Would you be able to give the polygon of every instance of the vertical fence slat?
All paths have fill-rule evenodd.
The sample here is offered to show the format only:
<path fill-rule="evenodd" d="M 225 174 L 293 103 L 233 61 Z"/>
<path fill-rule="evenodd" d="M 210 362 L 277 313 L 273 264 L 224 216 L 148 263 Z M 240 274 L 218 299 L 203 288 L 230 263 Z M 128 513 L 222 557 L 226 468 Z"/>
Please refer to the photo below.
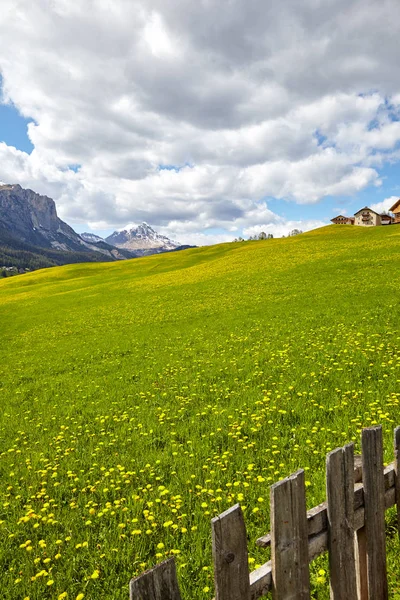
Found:
<path fill-rule="evenodd" d="M 395 480 L 395 496 L 397 515 L 397 523 L 398 533 L 400 537 L 400 479 L 399 474 L 400 452 L 400 425 L 394 429 L 394 458 Z"/>
<path fill-rule="evenodd" d="M 181 597 L 177 580 L 175 561 L 173 557 L 157 565 L 153 568 L 145 572 L 137 578 L 131 580 L 130 585 L 130 600 L 181 600 Z"/>
<path fill-rule="evenodd" d="M 358 600 L 369 600 L 368 591 L 368 579 L 367 556 L 366 533 L 365 525 L 357 531 L 356 540 L 356 555 L 357 577 Z"/>
<path fill-rule="evenodd" d="M 215 595 L 216 600 L 250 600 L 250 583 L 248 563 L 247 538 L 243 513 L 238 503 L 220 515 L 212 519 L 212 544 L 214 567 Z"/>
<path fill-rule="evenodd" d="M 383 468 L 383 454 L 382 431 L 381 426 L 363 429 L 362 435 L 363 481 L 364 488 L 365 520 L 368 576 L 368 591 L 370 600 L 388 600 L 388 589 L 386 567 L 385 522 L 385 496 Z"/>
<path fill-rule="evenodd" d="M 308 531 L 306 511 L 304 470 L 301 470 L 289 477 L 271 486 L 271 547 L 273 590 L 273 596 L 275 600 L 310 600 L 310 582 L 308 560 Z"/>
<path fill-rule="evenodd" d="M 338 448 L 328 454 L 326 464 L 326 475 L 328 527 L 328 541 L 330 574 L 331 600 L 357 600 L 357 587 L 354 540 L 354 444 L 349 444 L 342 448 Z"/>

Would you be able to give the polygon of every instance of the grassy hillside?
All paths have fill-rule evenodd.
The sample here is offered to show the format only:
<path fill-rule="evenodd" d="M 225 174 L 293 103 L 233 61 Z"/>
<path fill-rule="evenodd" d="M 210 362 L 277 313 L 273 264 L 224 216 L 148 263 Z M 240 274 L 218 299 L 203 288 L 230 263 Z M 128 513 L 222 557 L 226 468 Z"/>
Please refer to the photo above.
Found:
<path fill-rule="evenodd" d="M 0 418 L 0 561 L 3 599 L 43 600 L 84 595 L 85 600 L 127 599 L 129 578 L 166 557 L 176 553 L 180 581 L 185 598 L 212 598 L 210 518 L 238 501 L 245 507 L 252 569 L 269 558 L 266 552 L 255 548 L 254 540 L 268 530 L 269 485 L 300 467 L 306 468 L 309 507 L 324 499 L 324 464 L 327 451 L 352 439 L 359 449 L 360 428 L 378 422 L 384 425 L 387 461 L 391 460 L 392 427 L 399 423 L 400 307 L 400 274 L 397 263 L 400 247 L 400 227 L 364 228 L 334 225 L 293 238 L 221 245 L 115 263 L 67 265 L 0 281 L 1 346 L 0 351 L 0 391 L 3 409 Z M 312 579 L 314 598 L 329 598 L 321 559 L 314 567 Z M 391 586 L 397 588 L 398 576 L 390 558 Z M 400 551 L 395 537 L 391 557 Z"/>

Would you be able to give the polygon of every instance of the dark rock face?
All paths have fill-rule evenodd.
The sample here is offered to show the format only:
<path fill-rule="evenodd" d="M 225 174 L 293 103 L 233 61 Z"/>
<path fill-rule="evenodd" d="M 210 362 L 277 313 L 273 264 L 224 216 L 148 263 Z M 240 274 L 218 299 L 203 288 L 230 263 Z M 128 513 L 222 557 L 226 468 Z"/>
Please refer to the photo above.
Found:
<path fill-rule="evenodd" d="M 132 258 L 133 254 L 126 250 L 121 250 L 104 242 L 101 238 L 89 240 L 85 240 L 57 216 L 55 203 L 51 198 L 38 194 L 31 190 L 22 188 L 18 183 L 13 185 L 0 185 L 0 255 L 5 263 L 17 264 L 22 267 L 31 265 L 50 266 L 56 264 L 67 264 L 73 262 L 110 261 Z M 24 253 L 30 253 L 25 262 Z"/>
<path fill-rule="evenodd" d="M 43 247 L 49 247 L 67 250 L 84 250 L 84 243 L 71 227 L 58 218 L 54 201 L 46 196 L 42 196 L 28 189 L 24 189 L 19 185 L 0 185 L 0 226 L 21 241 Z"/>

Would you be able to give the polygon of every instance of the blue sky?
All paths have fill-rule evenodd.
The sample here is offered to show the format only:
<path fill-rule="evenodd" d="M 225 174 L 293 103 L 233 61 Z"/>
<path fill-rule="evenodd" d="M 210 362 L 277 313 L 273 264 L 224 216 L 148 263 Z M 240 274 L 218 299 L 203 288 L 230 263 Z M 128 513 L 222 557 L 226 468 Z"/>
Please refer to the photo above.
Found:
<path fill-rule="evenodd" d="M 21 116 L 13 106 L 2 104 L 0 104 L 0 141 L 5 143 L 10 146 L 13 146 L 22 151 L 29 153 L 33 150 L 33 146 L 27 134 L 27 128 L 29 121 Z"/>
<path fill-rule="evenodd" d="M 329 221 L 333 216 L 342 212 L 350 215 L 363 206 L 377 203 L 388 197 L 400 195 L 400 189 L 399 168 L 398 164 L 385 165 L 379 172 L 383 184 L 377 187 L 371 186 L 352 196 L 343 196 L 327 197 L 315 204 L 296 204 L 295 202 L 269 197 L 264 198 L 270 210 L 290 221 L 313 220 Z M 34 148 L 27 134 L 27 127 L 30 120 L 21 116 L 15 107 L 11 105 L 0 104 L 0 142 L 4 142 L 9 146 L 13 146 L 19 150 L 30 153 Z M 80 233 L 93 230 L 88 223 L 81 223 L 77 222 L 73 224 L 76 231 Z M 179 172 L 182 167 L 171 165 L 160 165 L 159 169 Z M 225 231 L 218 227 L 207 230 L 208 235 L 222 235 Z M 99 235 L 105 237 L 113 232 L 112 228 L 94 230 Z M 76 171 L 75 165 L 68 165 Z"/>
<path fill-rule="evenodd" d="M 0 171 L 1 181 L 14 181 L 54 198 L 60 217 L 76 229 L 103 233 L 145 221 L 163 234 L 185 243 L 214 243 L 265 231 L 281 237 L 294 228 L 306 230 L 323 225 L 340 212 L 351 215 L 362 206 L 383 203 L 383 211 L 399 193 L 398 164 L 400 157 L 400 1 L 337 0 L 325 3 L 285 0 L 277 10 L 265 11 L 265 0 L 252 0 L 252 10 L 248 11 L 248 0 L 236 0 L 222 13 L 216 2 L 188 3 L 183 0 L 166 3 L 150 0 L 79 3 L 79 11 L 72 3 L 19 1 L 17 14 L 14 0 L 2 0 L 0 70 L 6 98 L 24 115 L 34 117 L 30 143 L 26 133 L 28 123 L 12 106 L 0 106 Z"/>
<path fill-rule="evenodd" d="M 344 211 L 350 215 L 363 206 L 377 203 L 388 197 L 400 195 L 400 189 L 399 168 L 398 164 L 384 166 L 379 172 L 382 180 L 382 185 L 377 187 L 371 186 L 353 196 L 343 196 L 327 197 L 315 204 L 297 204 L 295 202 L 265 197 L 269 209 L 288 220 L 316 220 L 328 221 L 336 214 Z M 32 152 L 33 146 L 27 134 L 27 126 L 30 121 L 21 116 L 15 107 L 8 105 L 0 104 L 0 141 L 28 153 Z M 79 233 L 91 229 L 87 223 L 75 223 L 74 227 Z M 108 236 L 113 230 L 108 228 L 96 230 L 97 235 Z M 159 170 L 174 170 L 179 171 L 181 167 L 176 167 L 172 165 L 161 165 Z M 214 228 L 209 233 L 221 234 L 224 229 Z"/>

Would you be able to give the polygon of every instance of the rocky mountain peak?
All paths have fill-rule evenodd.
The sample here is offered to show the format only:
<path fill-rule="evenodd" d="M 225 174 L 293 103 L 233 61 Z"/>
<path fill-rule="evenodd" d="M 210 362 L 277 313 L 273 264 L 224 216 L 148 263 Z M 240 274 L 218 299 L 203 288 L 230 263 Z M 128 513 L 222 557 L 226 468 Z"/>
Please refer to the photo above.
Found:
<path fill-rule="evenodd" d="M 146 250 L 155 249 L 170 250 L 180 247 L 179 243 L 170 239 L 169 238 L 158 233 L 146 222 L 142 222 L 142 223 L 134 227 L 115 232 L 106 238 L 106 242 L 120 248 L 123 248 L 131 250 Z"/>
<path fill-rule="evenodd" d="M 46 249 L 67 252 L 77 252 L 83 255 L 95 252 L 114 260 L 128 257 L 122 255 L 116 248 L 108 247 L 99 247 L 96 240 L 91 240 L 89 243 L 83 239 L 67 224 L 58 217 L 54 200 L 44 195 L 39 194 L 29 189 L 24 189 L 18 184 L 0 184 L 0 240 L 7 239 L 9 244 L 19 247 L 21 243 L 45 251 Z"/>

